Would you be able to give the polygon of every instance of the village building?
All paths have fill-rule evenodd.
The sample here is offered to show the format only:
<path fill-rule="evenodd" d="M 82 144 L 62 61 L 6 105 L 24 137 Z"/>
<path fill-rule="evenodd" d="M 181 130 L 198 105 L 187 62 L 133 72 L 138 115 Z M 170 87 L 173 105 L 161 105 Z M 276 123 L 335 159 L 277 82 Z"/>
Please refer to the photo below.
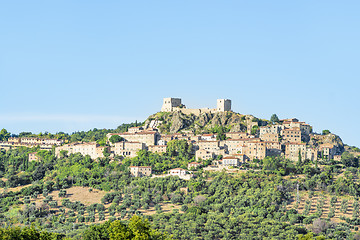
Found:
<path fill-rule="evenodd" d="M 194 168 L 195 169 L 199 168 L 202 164 L 197 162 L 190 162 L 192 163 L 188 163 L 188 167 L 187 168 L 189 169 Z"/>
<path fill-rule="evenodd" d="M 31 161 L 38 161 L 39 159 L 38 154 L 37 156 L 37 152 L 31 152 L 33 153 L 29 153 L 28 156 L 28 160 Z"/>
<path fill-rule="evenodd" d="M 274 124 L 276 125 L 262 126 L 259 128 L 259 135 L 260 137 L 265 134 L 276 134 L 276 135 L 280 134 L 281 130 L 285 129 L 284 128 L 284 126 L 279 124 Z"/>
<path fill-rule="evenodd" d="M 131 142 L 138 142 L 145 143 L 147 147 L 148 146 L 153 145 L 157 145 L 157 143 L 160 138 L 160 134 L 156 131 L 142 131 L 138 132 L 132 133 L 127 132 L 123 133 L 111 133 L 107 134 L 107 138 L 110 139 L 111 136 L 116 135 L 117 135 L 125 139 L 126 141 Z"/>
<path fill-rule="evenodd" d="M 160 140 L 167 142 L 174 140 L 188 140 L 191 138 L 185 134 L 181 133 L 175 133 L 173 134 L 161 134 L 159 142 L 160 141 L 162 141 Z M 157 143 L 160 145 L 164 145 L 165 144 Z"/>
<path fill-rule="evenodd" d="M 277 142 L 279 141 L 279 134 L 277 133 L 263 133 L 265 134 L 260 134 L 260 139 L 264 141 Z"/>
<path fill-rule="evenodd" d="M 289 129 L 283 129 L 281 132 L 282 141 L 285 143 L 288 142 L 297 143 L 301 143 L 301 132 L 300 128 L 293 128 Z"/>
<path fill-rule="evenodd" d="M 132 127 L 128 128 L 128 132 L 131 133 L 135 133 L 140 132 L 144 130 L 144 128 L 140 126 L 141 127 Z"/>
<path fill-rule="evenodd" d="M 193 174 L 187 170 L 180 168 L 177 168 L 169 170 L 169 175 L 172 176 L 177 176 L 182 179 L 187 180 L 188 180 L 193 177 Z"/>
<path fill-rule="evenodd" d="M 104 150 L 108 148 L 107 146 L 101 146 L 95 142 L 92 142 L 88 143 L 74 143 L 68 144 L 61 146 L 55 148 L 55 155 L 60 158 L 60 152 L 63 151 L 67 151 L 67 155 L 78 153 L 82 154 L 84 156 L 89 155 L 92 159 L 103 158 L 104 156 L 103 154 Z"/>
<path fill-rule="evenodd" d="M 260 141 L 254 140 L 250 141 L 246 141 L 244 144 L 245 146 L 243 152 L 250 160 L 258 159 L 262 159 L 266 157 L 267 150 L 266 145 L 265 143 Z"/>
<path fill-rule="evenodd" d="M 59 146 L 65 142 L 63 140 L 55 139 L 42 138 L 32 137 L 10 137 L 7 142 L 15 146 L 25 146 L 29 147 L 38 146 L 42 146 L 43 148 L 47 148 L 51 149 L 52 146 Z"/>
<path fill-rule="evenodd" d="M 245 162 L 245 155 L 241 154 L 239 154 L 235 156 L 231 156 L 223 157 L 222 160 L 222 165 L 225 166 L 234 166 L 236 167 L 241 165 L 241 163 Z"/>
<path fill-rule="evenodd" d="M 266 148 L 266 156 L 277 156 L 281 155 L 282 151 L 282 148 L 280 142 L 276 141 L 264 141 Z"/>
<path fill-rule="evenodd" d="M 131 166 L 129 167 L 131 175 L 131 176 L 136 177 L 150 176 L 152 173 L 152 168 L 149 166 Z"/>
<path fill-rule="evenodd" d="M 10 150 L 12 148 L 12 144 L 7 142 L 0 142 L 0 149 L 2 149 L 6 151 Z"/>
<path fill-rule="evenodd" d="M 235 139 L 244 139 L 249 138 L 254 136 L 250 135 L 246 132 L 228 132 L 226 133 L 225 134 L 226 138 Z"/>
<path fill-rule="evenodd" d="M 307 159 L 311 161 L 315 161 L 318 160 L 318 154 L 319 152 L 317 148 L 313 147 L 308 147 L 307 145 L 306 151 L 306 155 L 305 159 Z"/>
<path fill-rule="evenodd" d="M 209 141 L 216 141 L 216 136 L 218 135 L 214 134 L 204 134 L 200 136 L 200 140 Z"/>
<path fill-rule="evenodd" d="M 195 151 L 195 157 L 196 159 L 200 159 L 205 160 L 213 159 L 217 156 L 214 154 L 215 153 L 210 151 L 204 150 L 200 150 L 202 149 Z"/>
<path fill-rule="evenodd" d="M 245 140 L 243 139 L 226 139 L 228 140 L 220 141 L 220 146 L 223 146 L 225 149 L 227 154 L 235 154 L 242 153 L 243 151 L 243 147 Z"/>
<path fill-rule="evenodd" d="M 300 156 L 302 160 L 305 160 L 307 151 L 306 144 L 304 143 L 293 142 L 291 143 L 286 143 L 285 146 L 285 158 L 286 158 L 292 161 L 298 161 L 299 157 Z"/>
<path fill-rule="evenodd" d="M 185 114 L 193 114 L 197 116 L 198 116 L 203 113 L 211 113 L 220 112 L 231 111 L 231 100 L 229 99 L 217 99 L 217 103 L 216 108 L 211 109 L 211 108 L 188 109 L 187 109 L 185 105 L 183 105 L 181 99 L 179 98 L 164 98 L 163 100 L 163 104 L 161 110 L 161 112 L 172 112 L 176 111 L 181 112 Z"/>
<path fill-rule="evenodd" d="M 199 150 L 205 150 L 216 153 L 220 151 L 220 147 L 219 143 L 221 142 L 217 141 L 206 141 L 203 140 L 196 142 L 194 145 L 198 147 Z"/>
<path fill-rule="evenodd" d="M 331 159 L 333 159 L 334 155 L 336 155 L 338 153 L 337 148 L 335 148 L 334 144 L 326 143 L 325 144 L 321 144 L 319 147 L 319 151 L 320 151 L 322 157 L 325 157 L 330 160 Z"/>
<path fill-rule="evenodd" d="M 137 152 L 140 150 L 145 150 L 146 148 L 145 143 L 137 142 L 130 142 L 123 141 L 115 143 L 114 143 L 112 147 L 111 148 L 111 152 L 116 155 L 127 157 L 133 157 L 137 156 Z"/>
<path fill-rule="evenodd" d="M 166 153 L 167 149 L 167 145 L 151 145 L 149 146 L 148 147 L 148 151 L 155 153 Z"/>

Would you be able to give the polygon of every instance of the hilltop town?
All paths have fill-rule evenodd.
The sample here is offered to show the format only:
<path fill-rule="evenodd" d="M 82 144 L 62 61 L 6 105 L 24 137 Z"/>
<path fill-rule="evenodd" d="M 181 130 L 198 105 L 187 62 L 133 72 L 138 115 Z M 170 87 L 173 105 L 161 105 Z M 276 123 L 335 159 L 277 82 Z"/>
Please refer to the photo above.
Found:
<path fill-rule="evenodd" d="M 166 153 L 168 142 L 174 140 L 183 140 L 192 146 L 192 151 L 195 161 L 189 164 L 188 169 L 201 166 L 205 160 L 213 160 L 211 165 L 206 168 L 210 170 L 218 170 L 231 167 L 239 167 L 244 163 L 263 159 L 269 156 L 282 156 L 293 161 L 303 160 L 307 159 L 314 162 L 319 159 L 340 160 L 344 147 L 340 138 L 330 133 L 321 135 L 314 133 L 310 125 L 295 118 L 285 119 L 276 119 L 272 121 L 262 121 L 256 118 L 234 113 L 231 108 L 231 99 L 218 99 L 216 108 L 187 109 L 179 98 L 164 98 L 160 114 L 179 114 L 196 117 L 209 116 L 209 114 L 226 115 L 232 114 L 246 122 L 245 124 L 239 122 L 237 128 L 244 131 L 233 131 L 201 134 L 194 131 L 181 129 L 174 133 L 161 133 L 163 121 L 157 119 L 153 116 L 148 119 L 143 126 L 129 128 L 127 132 L 106 134 L 107 143 L 104 147 L 95 142 L 75 142 L 65 145 L 63 140 L 54 139 L 24 138 L 9 138 L 7 142 L 1 144 L 2 149 L 20 146 L 40 146 L 40 149 L 49 150 L 55 146 L 55 156 L 59 157 L 63 151 L 66 155 L 78 153 L 89 155 L 92 159 L 103 158 L 106 153 L 112 158 L 116 156 L 127 157 L 136 157 L 139 150 L 145 150 L 155 153 Z M 152 174 L 151 167 L 147 166 L 132 166 L 133 176 L 147 176 Z M 184 169 L 179 169 L 179 176 L 184 177 L 188 172 Z M 36 153 L 30 153 L 29 160 L 37 160 Z M 118 136 L 117 141 L 111 141 L 114 136 Z"/>
<path fill-rule="evenodd" d="M 301 234 L 321 236 L 355 237 L 359 226 L 360 205 L 357 200 L 360 195 L 359 166 L 360 149 L 345 145 L 340 137 L 327 130 L 315 134 L 311 125 L 296 118 L 280 119 L 274 113 L 269 120 L 233 111 L 231 99 L 218 99 L 214 108 L 187 108 L 179 98 L 164 98 L 160 111 L 149 116 L 144 122 L 123 124 L 114 129 L 96 129 L 68 134 L 61 132 L 55 134 L 23 132 L 13 136 L 4 129 L 0 131 L 0 201 L 0 225 L 4 227 L 5 222 L 18 222 L 22 226 L 34 224 L 76 239 L 94 239 L 83 237 L 83 233 L 93 235 L 94 228 L 88 228 L 89 224 L 105 224 L 104 221 L 129 220 L 135 215 L 147 217 L 157 229 L 174 234 L 175 239 L 204 239 L 208 236 L 224 239 L 228 236 L 235 239 L 268 235 L 270 240 L 278 236 L 282 239 L 302 239 Z M 191 225 L 203 230 L 187 232 Z M 237 231 L 233 231 L 234 225 L 230 223 L 235 219 Z M 215 230 L 209 235 L 208 226 Z M 325 230 L 318 230 L 319 223 Z M 274 225 L 278 230 L 273 233 Z M 183 237 L 185 233 L 191 237 Z M 222 221 L 223 227 L 218 226 Z"/>

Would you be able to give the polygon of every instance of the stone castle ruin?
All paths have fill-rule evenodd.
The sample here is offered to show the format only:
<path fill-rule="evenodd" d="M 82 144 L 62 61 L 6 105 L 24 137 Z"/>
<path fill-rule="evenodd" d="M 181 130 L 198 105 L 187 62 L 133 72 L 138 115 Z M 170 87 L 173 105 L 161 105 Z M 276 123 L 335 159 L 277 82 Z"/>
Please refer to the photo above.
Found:
<path fill-rule="evenodd" d="M 198 116 L 199 115 L 203 113 L 211 113 L 220 112 L 231 111 L 231 100 L 229 99 L 217 99 L 217 107 L 214 109 L 207 108 L 193 109 L 187 109 L 185 105 L 183 105 L 180 98 L 164 98 L 163 100 L 163 104 L 161 110 L 161 112 L 173 112 L 177 111 L 181 112 L 185 114 L 193 114 Z"/>

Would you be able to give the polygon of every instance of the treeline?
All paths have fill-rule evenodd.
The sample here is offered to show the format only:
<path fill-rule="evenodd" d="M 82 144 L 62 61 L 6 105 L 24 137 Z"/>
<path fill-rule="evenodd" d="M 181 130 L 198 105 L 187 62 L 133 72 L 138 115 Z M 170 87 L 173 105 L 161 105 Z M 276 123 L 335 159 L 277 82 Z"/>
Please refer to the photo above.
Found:
<path fill-rule="evenodd" d="M 63 132 L 51 133 L 47 132 L 36 134 L 29 132 L 22 132 L 18 134 L 12 134 L 5 129 L 0 130 L 0 141 L 7 141 L 11 137 L 29 137 L 40 138 L 57 139 L 61 139 L 67 142 L 71 142 L 82 141 L 86 142 L 97 141 L 102 144 L 107 133 L 116 132 L 114 133 L 126 132 L 131 127 L 141 126 L 145 123 L 136 121 L 132 123 L 126 124 L 125 123 L 120 125 L 115 129 L 99 129 L 95 128 L 91 130 L 87 131 L 79 131 L 71 133 L 71 134 Z"/>
<path fill-rule="evenodd" d="M 127 165 L 151 165 L 157 172 L 162 172 L 170 168 L 186 166 L 191 159 L 191 146 L 184 141 L 170 141 L 166 154 L 156 154 L 143 151 L 135 158 L 111 161 L 107 158 L 93 160 L 88 156 L 77 154 L 55 158 L 53 152 L 39 151 L 40 161 L 26 162 L 27 154 L 37 149 L 19 148 L 0 152 L 0 168 L 3 186 L 9 187 L 30 183 L 33 184 L 17 192 L 3 191 L 0 196 L 0 221 L 4 228 L 6 222 L 15 222 L 27 226 L 34 224 L 44 229 L 78 239 L 84 236 L 89 229 L 86 225 L 105 220 L 107 214 L 111 222 L 130 218 L 134 215 L 140 216 L 150 208 L 155 209 L 155 215 L 143 216 L 155 230 L 171 234 L 176 239 L 294 239 L 301 237 L 320 236 L 337 239 L 355 239 L 354 226 L 358 224 L 358 215 L 345 219 L 345 223 L 335 224 L 323 218 L 320 201 L 318 211 L 314 214 L 299 213 L 296 208 L 288 210 L 287 206 L 292 200 L 292 193 L 297 190 L 320 191 L 334 195 L 350 195 L 356 198 L 360 197 L 360 186 L 357 180 L 360 176 L 359 168 L 355 167 L 358 162 L 357 157 L 345 155 L 341 162 L 313 162 L 300 159 L 295 163 L 280 157 L 269 157 L 246 166 L 250 169 L 244 174 L 232 175 L 224 172 L 213 173 L 198 171 L 197 177 L 187 182 L 176 177 L 158 178 L 134 178 L 130 176 Z M 81 186 L 108 191 L 100 203 L 87 206 L 80 202 L 68 200 L 66 192 L 72 186 Z M 61 200 L 61 206 L 49 193 L 59 190 L 58 196 Z M 99 231 L 108 234 L 105 239 L 111 238 L 104 225 L 98 225 Z M 175 207 L 169 212 L 164 212 L 163 206 L 170 204 Z M 38 204 L 33 204 L 41 195 L 44 199 Z M 301 178 L 291 179 L 300 174 Z"/>
<path fill-rule="evenodd" d="M 97 239 L 106 240 L 117 240 L 121 239 L 128 240 L 151 239 L 156 240 L 170 240 L 173 238 L 167 234 L 158 231 L 151 228 L 149 223 L 147 219 L 143 219 L 138 216 L 134 215 L 128 222 L 119 221 L 119 220 L 112 221 L 108 221 L 104 223 L 99 225 L 95 225 L 91 226 L 85 230 L 81 239 L 86 240 L 93 240 Z M 33 227 L 23 227 L 25 228 L 17 227 L 9 228 L 0 228 L 0 239 L 13 240 L 56 240 L 65 239 L 65 235 L 61 234 L 54 233 L 46 231 L 41 231 Z"/>

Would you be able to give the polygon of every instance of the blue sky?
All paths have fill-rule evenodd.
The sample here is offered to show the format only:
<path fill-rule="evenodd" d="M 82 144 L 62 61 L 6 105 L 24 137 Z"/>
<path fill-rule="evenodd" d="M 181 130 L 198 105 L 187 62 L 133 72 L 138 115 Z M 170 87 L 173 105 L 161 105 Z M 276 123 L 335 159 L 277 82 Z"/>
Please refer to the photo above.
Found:
<path fill-rule="evenodd" d="M 281 118 L 296 117 L 314 126 L 315 132 L 327 129 L 340 136 L 346 144 L 360 146 L 360 129 L 357 124 L 359 118 L 360 32 L 360 1 L 145 1 L 65 1 L 35 1 L 0 1 L 0 81 L 1 85 L 0 106 L 0 126 L 15 134 L 22 131 L 45 132 L 87 130 L 94 128 L 114 128 L 122 123 L 145 120 L 147 116 L 160 110 L 163 97 L 180 97 L 189 108 L 214 107 L 218 98 L 231 98 L 234 111 L 268 119 L 274 112 Z"/>

